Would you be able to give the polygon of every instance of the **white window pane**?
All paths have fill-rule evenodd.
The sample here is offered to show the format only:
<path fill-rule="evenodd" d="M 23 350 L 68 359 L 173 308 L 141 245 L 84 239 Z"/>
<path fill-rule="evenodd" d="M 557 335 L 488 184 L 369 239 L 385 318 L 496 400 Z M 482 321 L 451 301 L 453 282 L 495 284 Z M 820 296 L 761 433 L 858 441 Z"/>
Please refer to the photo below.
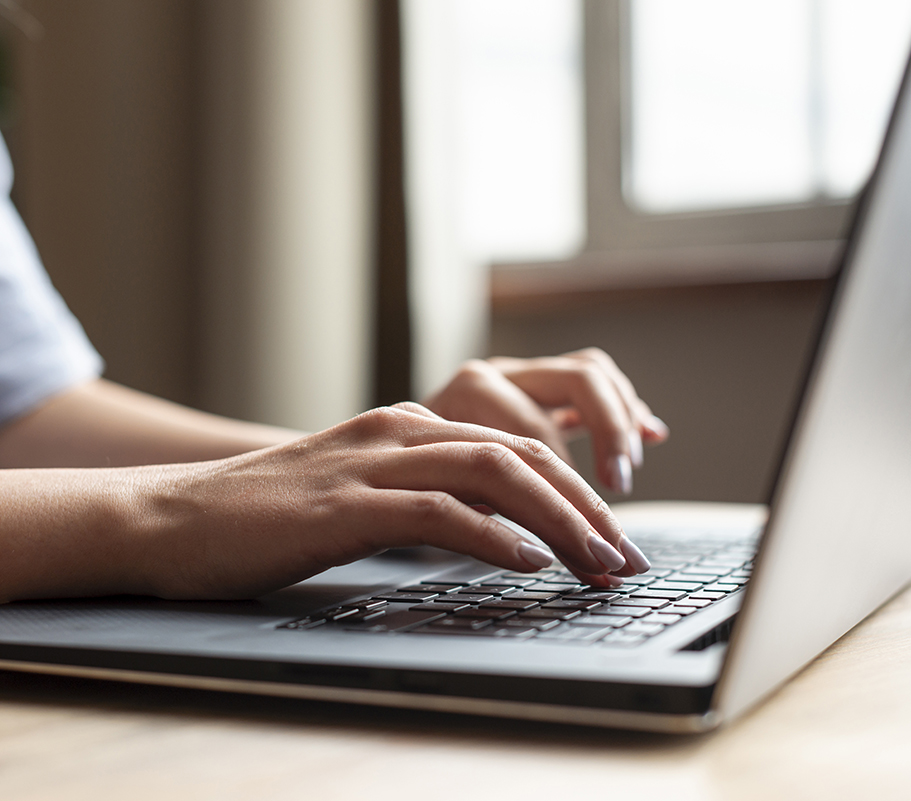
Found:
<path fill-rule="evenodd" d="M 821 6 L 823 79 L 824 89 L 823 192 L 833 196 L 848 196 L 856 192 L 869 175 L 878 151 L 907 55 L 911 25 L 911 2 L 903 0 L 827 0 Z"/>
<path fill-rule="evenodd" d="M 460 0 L 453 5 L 456 66 L 454 74 L 456 187 L 456 212 L 460 236 L 466 253 L 487 259 L 544 258 L 564 256 L 579 248 L 584 236 L 584 207 L 581 60 L 581 9 L 577 0 Z"/>
<path fill-rule="evenodd" d="M 722 0 L 637 0 L 631 4 L 630 103 L 630 135 L 626 144 L 625 194 L 632 206 L 651 213 L 792 203 L 853 194 L 869 172 L 906 53 L 911 16 L 907 0 L 771 0 L 731 4 Z"/>

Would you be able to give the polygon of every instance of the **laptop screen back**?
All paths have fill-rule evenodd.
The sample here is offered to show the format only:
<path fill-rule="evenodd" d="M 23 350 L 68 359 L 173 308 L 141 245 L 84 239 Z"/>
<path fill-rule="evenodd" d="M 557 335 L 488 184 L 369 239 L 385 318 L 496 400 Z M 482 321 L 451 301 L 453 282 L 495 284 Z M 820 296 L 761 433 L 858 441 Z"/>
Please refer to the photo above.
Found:
<path fill-rule="evenodd" d="M 726 718 L 755 703 L 911 581 L 911 516 L 907 500 L 911 490 L 911 96 L 911 84 L 906 73 L 877 169 L 859 212 L 820 347 L 773 501 L 771 518 L 748 597 L 735 630 L 719 691 L 719 708 Z"/>

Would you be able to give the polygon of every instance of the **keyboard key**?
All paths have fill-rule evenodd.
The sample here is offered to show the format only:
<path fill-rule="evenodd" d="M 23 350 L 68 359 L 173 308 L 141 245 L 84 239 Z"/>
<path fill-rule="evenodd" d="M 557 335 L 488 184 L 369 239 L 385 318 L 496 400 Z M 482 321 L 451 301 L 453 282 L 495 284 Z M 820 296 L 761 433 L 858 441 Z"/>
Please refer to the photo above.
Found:
<path fill-rule="evenodd" d="M 553 570 L 543 570 L 532 573 L 523 573 L 507 572 L 498 577 L 506 580 L 510 580 L 514 579 L 536 581 L 546 580 L 550 576 L 555 575 L 557 571 Z"/>
<path fill-rule="evenodd" d="M 649 607 L 636 607 L 632 606 L 616 607 L 613 602 L 609 605 L 598 609 L 591 610 L 588 615 L 597 617 L 604 616 L 627 616 L 635 618 L 642 617 L 652 613 L 653 609 Z"/>
<path fill-rule="evenodd" d="M 467 584 L 449 583 L 423 582 L 419 584 L 404 588 L 400 588 L 400 591 L 418 591 L 425 589 L 432 592 L 447 593 L 459 589 L 467 587 Z"/>
<path fill-rule="evenodd" d="M 373 619 L 347 625 L 347 621 L 342 621 L 346 629 L 358 631 L 381 632 L 402 631 L 429 622 L 443 619 L 447 616 L 441 612 L 414 611 L 410 609 L 406 609 L 397 604 L 384 609 Z"/>
<path fill-rule="evenodd" d="M 598 627 L 596 628 L 613 627 L 618 627 L 634 620 L 629 616 L 582 616 L 571 621 L 571 626 Z M 622 624 L 618 621 L 624 621 Z"/>
<path fill-rule="evenodd" d="M 623 632 L 630 635 L 635 634 L 641 634 L 647 636 L 651 636 L 660 632 L 664 629 L 663 625 L 655 623 L 648 623 L 640 621 L 634 621 L 623 628 Z"/>
<path fill-rule="evenodd" d="M 536 618 L 520 614 L 518 617 L 512 618 L 502 621 L 497 622 L 497 626 L 507 626 L 532 627 L 538 630 L 543 631 L 554 628 L 560 625 L 562 621 L 557 619 Z"/>
<path fill-rule="evenodd" d="M 466 602 L 476 604 L 492 600 L 496 597 L 488 593 L 475 593 L 458 591 L 440 598 L 440 602 Z"/>
<path fill-rule="evenodd" d="M 657 580 L 655 576 L 645 574 L 647 575 L 640 575 L 627 577 L 623 577 L 624 584 L 629 585 L 645 586 L 653 583 Z"/>
<path fill-rule="evenodd" d="M 592 630 L 584 628 L 573 628 L 564 624 L 564 626 L 544 632 L 539 632 L 536 639 L 543 640 L 556 640 L 560 641 L 577 640 L 582 640 L 586 638 L 586 634 Z"/>
<path fill-rule="evenodd" d="M 669 604 L 669 601 L 657 598 L 628 598 L 612 602 L 609 604 L 608 608 L 645 607 L 655 609 L 659 609 Z"/>
<path fill-rule="evenodd" d="M 410 607 L 410 609 L 420 611 L 425 611 L 442 612 L 446 614 L 468 608 L 472 605 L 465 603 L 442 603 L 435 600 L 426 603 Z"/>
<path fill-rule="evenodd" d="M 696 583 L 660 581 L 654 584 L 649 586 L 648 590 L 664 590 L 681 591 L 687 593 L 692 591 L 701 587 L 702 585 Z"/>
<path fill-rule="evenodd" d="M 587 585 L 578 584 L 574 585 L 546 582 L 541 582 L 525 588 L 529 591 L 542 592 L 554 592 L 562 594 L 577 591 L 582 589 Z"/>
<path fill-rule="evenodd" d="M 471 606 L 454 613 L 455 617 L 498 620 L 516 615 L 516 610 L 512 609 L 492 608 L 482 608 L 475 606 Z"/>
<path fill-rule="evenodd" d="M 359 610 L 358 606 L 350 605 L 344 605 L 323 610 L 310 616 L 311 619 L 320 619 L 334 621 L 341 620 L 356 614 Z"/>
<path fill-rule="evenodd" d="M 642 618 L 642 622 L 647 624 L 651 623 L 665 625 L 670 625 L 679 621 L 682 617 L 682 615 L 665 613 L 663 609 L 661 612 L 656 612 L 651 614 L 646 617 Z"/>
<path fill-rule="evenodd" d="M 419 630 L 424 631 L 429 629 L 436 630 L 440 629 L 471 630 L 477 630 L 492 625 L 493 621 L 488 619 L 479 619 L 458 617 L 450 616 L 424 626 Z"/>
<path fill-rule="evenodd" d="M 647 638 L 643 635 L 639 634 L 626 634 L 624 630 L 616 630 L 609 633 L 597 642 L 599 645 L 623 647 L 632 647 L 645 642 Z"/>
<path fill-rule="evenodd" d="M 422 583 L 418 584 L 397 588 L 397 592 L 404 593 L 416 593 L 427 592 L 441 594 L 448 593 L 465 585 L 447 584 L 440 584 Z"/>
<path fill-rule="evenodd" d="M 711 592 L 703 590 L 700 590 L 693 593 L 688 600 L 706 600 L 713 601 L 725 597 L 726 594 L 722 592 Z"/>
<path fill-rule="evenodd" d="M 694 606 L 684 606 L 680 604 L 672 604 L 672 605 L 661 610 L 664 613 L 686 616 L 696 611 L 698 607 Z"/>
<path fill-rule="evenodd" d="M 699 564 L 690 568 L 685 568 L 679 572 L 686 574 L 691 574 L 721 576 L 730 572 L 730 569 L 726 567 L 714 567 L 703 564 Z"/>
<path fill-rule="evenodd" d="M 553 609 L 574 609 L 582 611 L 587 611 L 596 608 L 601 605 L 601 601 L 585 600 L 569 600 L 559 599 L 542 604 L 542 608 Z"/>
<path fill-rule="evenodd" d="M 628 596 L 630 599 L 649 598 L 655 598 L 673 601 L 677 601 L 686 596 L 686 593 L 678 590 L 654 590 L 650 588 L 644 588 Z"/>
<path fill-rule="evenodd" d="M 717 583 L 707 585 L 700 590 L 700 592 L 713 592 L 730 593 L 740 589 L 740 585 L 731 583 L 721 582 L 715 582 Z"/>
<path fill-rule="evenodd" d="M 398 603 L 418 603 L 425 602 L 437 597 L 440 593 L 425 591 L 420 591 L 416 592 L 390 592 L 374 596 L 374 599 Z"/>
<path fill-rule="evenodd" d="M 532 617 L 553 619 L 564 620 L 568 620 L 580 616 L 581 612 L 577 609 L 559 609 L 539 607 L 539 608 L 526 611 L 522 613 L 524 617 Z"/>
<path fill-rule="evenodd" d="M 327 624 L 327 620 L 323 618 L 312 619 L 308 618 L 302 618 L 277 626 L 278 629 L 299 630 L 309 630 Z"/>
<path fill-rule="evenodd" d="M 493 626 L 492 631 L 498 636 L 525 639 L 533 637 L 539 634 L 539 630 L 533 627 L 525 626 L 508 627 L 498 623 Z M 510 621 L 503 621 L 505 623 Z"/>
<path fill-rule="evenodd" d="M 565 600 L 597 601 L 602 603 L 618 599 L 623 596 L 615 592 L 602 592 L 592 591 L 590 592 L 585 592 L 573 593 L 562 597 Z"/>
<path fill-rule="evenodd" d="M 702 608 L 711 604 L 713 600 L 705 599 L 695 599 L 691 597 L 682 599 L 674 605 L 680 607 Z"/>
<path fill-rule="evenodd" d="M 541 602 L 557 599 L 561 597 L 559 593 L 549 592 L 532 592 L 525 590 L 520 590 L 509 595 L 509 600 L 527 600 Z"/>
<path fill-rule="evenodd" d="M 354 615 L 343 619 L 342 622 L 346 624 L 355 623 L 359 623 L 380 618 L 385 614 L 385 608 L 379 609 L 366 609 L 360 610 Z"/>
<path fill-rule="evenodd" d="M 671 581 L 698 584 L 703 584 L 712 583 L 718 580 L 718 576 L 708 573 L 689 573 L 680 572 L 671 575 L 667 579 Z"/>
<path fill-rule="evenodd" d="M 502 584 L 485 584 L 481 585 L 473 585 L 464 592 L 479 593 L 487 593 L 496 596 L 514 593 L 517 589 L 516 585 Z"/>
<path fill-rule="evenodd" d="M 523 610 L 532 609 L 540 605 L 538 601 L 530 600 L 513 599 L 508 597 L 498 599 L 480 604 L 479 608 L 484 609 L 491 608 Z"/>

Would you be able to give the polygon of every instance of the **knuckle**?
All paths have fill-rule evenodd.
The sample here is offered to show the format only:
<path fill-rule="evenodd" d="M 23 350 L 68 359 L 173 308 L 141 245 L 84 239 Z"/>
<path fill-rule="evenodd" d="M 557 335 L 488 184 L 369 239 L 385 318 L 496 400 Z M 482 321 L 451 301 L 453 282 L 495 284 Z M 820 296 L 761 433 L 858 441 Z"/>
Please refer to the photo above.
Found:
<path fill-rule="evenodd" d="M 427 491 L 417 493 L 413 502 L 413 511 L 420 523 L 430 525 L 435 524 L 447 517 L 454 511 L 455 499 L 450 495 L 442 491 Z"/>
<path fill-rule="evenodd" d="M 516 449 L 526 456 L 529 461 L 547 465 L 554 464 L 560 461 L 555 452 L 545 443 L 539 439 L 528 437 L 516 438 Z"/>
<path fill-rule="evenodd" d="M 589 347 L 580 352 L 584 358 L 602 367 L 615 368 L 616 366 L 614 361 L 610 355 L 602 349 L 597 347 Z"/>
<path fill-rule="evenodd" d="M 404 401 L 395 404 L 388 408 L 391 410 L 409 413 L 426 415 L 428 411 L 425 407 L 420 404 L 413 401 Z"/>
<path fill-rule="evenodd" d="M 579 389 L 588 391 L 597 386 L 603 381 L 604 375 L 603 371 L 597 364 L 588 361 L 584 361 L 577 366 L 573 373 L 573 377 Z"/>
<path fill-rule="evenodd" d="M 357 433 L 370 437 L 380 436 L 397 428 L 403 411 L 388 407 L 379 407 L 360 414 L 351 421 Z"/>
<path fill-rule="evenodd" d="M 487 474 L 492 474 L 515 468 L 517 457 L 515 453 L 502 444 L 491 442 L 475 443 L 471 448 L 471 459 L 474 470 Z"/>
<path fill-rule="evenodd" d="M 481 360 L 477 359 L 472 359 L 462 364 L 459 368 L 453 380 L 454 383 L 462 385 L 475 386 L 484 382 L 486 379 L 490 368 L 488 364 Z"/>

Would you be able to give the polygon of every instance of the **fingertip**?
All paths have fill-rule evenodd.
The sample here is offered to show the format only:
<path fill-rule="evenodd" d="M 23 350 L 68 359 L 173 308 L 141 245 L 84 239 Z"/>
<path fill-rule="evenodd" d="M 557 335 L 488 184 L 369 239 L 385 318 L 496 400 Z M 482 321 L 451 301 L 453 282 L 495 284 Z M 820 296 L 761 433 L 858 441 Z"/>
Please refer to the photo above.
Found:
<path fill-rule="evenodd" d="M 650 441 L 657 442 L 662 442 L 668 439 L 670 432 L 669 428 L 661 419 L 654 415 L 650 415 L 641 423 L 643 435 Z"/>
<path fill-rule="evenodd" d="M 641 435 L 637 430 L 631 429 L 628 435 L 630 447 L 630 457 L 633 468 L 638 468 L 642 467 L 644 461 L 643 442 Z"/>
<path fill-rule="evenodd" d="M 523 539 L 522 538 L 517 547 L 517 552 L 520 558 L 531 566 L 530 572 L 548 567 L 553 564 L 554 558 L 550 552 Z"/>
<path fill-rule="evenodd" d="M 605 466 L 605 473 L 604 477 L 606 486 L 618 493 L 628 495 L 632 493 L 632 465 L 630 457 L 626 454 L 620 454 L 609 458 Z"/>

